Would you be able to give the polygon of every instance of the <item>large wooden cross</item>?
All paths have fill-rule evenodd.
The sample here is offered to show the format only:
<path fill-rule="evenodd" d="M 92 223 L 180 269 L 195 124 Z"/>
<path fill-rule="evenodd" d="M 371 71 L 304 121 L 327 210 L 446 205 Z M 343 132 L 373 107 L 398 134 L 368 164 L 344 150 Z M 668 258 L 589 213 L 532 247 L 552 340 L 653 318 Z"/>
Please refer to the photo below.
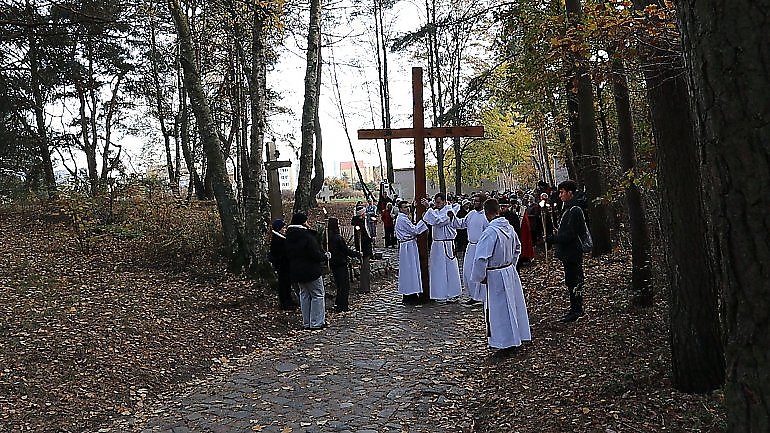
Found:
<path fill-rule="evenodd" d="M 380 139 L 413 138 L 415 159 L 414 173 L 415 181 L 415 202 L 417 209 L 417 219 L 421 219 L 426 210 L 421 201 L 426 195 L 425 149 L 424 138 L 463 137 L 481 137 L 485 134 L 483 126 L 470 126 L 440 127 L 424 128 L 423 74 L 422 67 L 412 67 L 413 102 L 413 128 L 385 129 L 358 129 L 358 139 Z M 417 239 L 423 288 L 421 296 L 423 301 L 428 301 L 430 297 L 429 287 L 427 234 L 423 233 Z"/>

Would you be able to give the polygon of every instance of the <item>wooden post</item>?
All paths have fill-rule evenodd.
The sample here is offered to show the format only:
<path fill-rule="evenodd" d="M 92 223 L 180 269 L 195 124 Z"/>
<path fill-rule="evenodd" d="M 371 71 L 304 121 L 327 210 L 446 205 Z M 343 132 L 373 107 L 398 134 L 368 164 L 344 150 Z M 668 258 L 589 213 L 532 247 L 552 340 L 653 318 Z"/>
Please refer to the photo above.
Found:
<path fill-rule="evenodd" d="M 483 137 L 485 129 L 481 126 L 468 126 L 438 127 L 424 128 L 423 72 L 421 67 L 413 67 L 412 72 L 413 98 L 413 128 L 377 129 L 358 129 L 358 139 L 384 139 L 413 138 L 415 159 L 414 171 L 415 181 L 415 202 L 417 215 L 417 220 L 421 219 L 426 210 L 420 200 L 426 196 L 426 176 L 424 139 L 442 137 Z M 417 237 L 418 250 L 420 258 L 420 264 L 423 287 L 421 298 L 424 302 L 430 299 L 429 286 L 427 233 L 423 233 Z"/>
<path fill-rule="evenodd" d="M 266 145 L 266 157 L 265 168 L 267 172 L 268 188 L 268 195 L 271 211 L 271 221 L 283 217 L 283 213 L 279 175 L 278 168 L 291 167 L 291 161 L 277 161 L 278 155 L 276 151 L 275 138 Z"/>

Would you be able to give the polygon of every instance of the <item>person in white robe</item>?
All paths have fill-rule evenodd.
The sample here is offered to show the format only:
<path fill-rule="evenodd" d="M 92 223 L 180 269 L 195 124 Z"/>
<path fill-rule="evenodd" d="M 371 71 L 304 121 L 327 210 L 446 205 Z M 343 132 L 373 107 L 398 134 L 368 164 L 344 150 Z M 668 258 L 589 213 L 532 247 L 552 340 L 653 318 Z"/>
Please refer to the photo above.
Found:
<path fill-rule="evenodd" d="M 409 216 L 410 209 L 408 201 L 401 201 L 398 206 L 398 213 L 396 217 L 395 230 L 395 234 L 399 244 L 399 262 L 398 285 L 398 293 L 404 296 L 404 301 L 408 303 L 416 301 L 415 295 L 422 294 L 422 283 L 419 254 L 416 240 L 417 236 L 427 230 L 427 225 L 421 220 L 417 224 L 413 224 Z"/>
<path fill-rule="evenodd" d="M 480 238 L 482 233 L 489 223 L 483 209 L 483 205 L 487 198 L 486 193 L 479 193 L 474 196 L 473 201 L 474 208 L 463 218 L 455 218 L 452 223 L 456 229 L 467 229 L 468 242 L 465 253 L 463 263 L 462 281 L 466 292 L 470 299 L 465 305 L 474 305 L 485 301 L 486 297 L 486 289 L 485 285 L 471 281 L 471 275 L 477 243 Z"/>
<path fill-rule="evenodd" d="M 531 335 L 526 304 L 519 275 L 515 267 L 521 250 L 521 244 L 513 228 L 505 218 L 499 217 L 500 207 L 496 199 L 488 199 L 484 205 L 484 211 L 490 223 L 482 234 L 476 247 L 471 280 L 479 283 L 486 282 L 487 292 L 487 301 L 485 307 L 488 343 L 491 348 L 508 349 L 520 346 L 522 342 L 531 340 Z"/>
<path fill-rule="evenodd" d="M 434 208 L 426 210 L 423 219 L 431 228 L 432 242 L 429 259 L 430 291 L 430 298 L 441 302 L 445 302 L 457 297 L 461 294 L 461 287 L 458 262 L 454 250 L 454 240 L 456 236 L 456 230 L 453 226 L 452 221 L 454 214 L 452 207 L 446 202 L 444 194 L 439 193 L 434 196 Z M 427 207 L 428 203 L 427 199 L 423 199 L 422 203 Z"/>

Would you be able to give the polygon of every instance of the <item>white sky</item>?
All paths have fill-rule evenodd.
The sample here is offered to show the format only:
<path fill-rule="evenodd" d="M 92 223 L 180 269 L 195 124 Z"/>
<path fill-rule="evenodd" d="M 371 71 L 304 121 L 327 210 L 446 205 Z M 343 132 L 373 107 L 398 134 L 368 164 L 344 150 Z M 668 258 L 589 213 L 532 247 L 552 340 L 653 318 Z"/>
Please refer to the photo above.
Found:
<path fill-rule="evenodd" d="M 358 159 L 366 161 L 370 165 L 380 165 L 375 140 L 357 140 L 357 129 L 373 128 L 369 99 L 371 98 L 375 119 L 380 119 L 377 83 L 376 59 L 373 47 L 373 34 L 364 34 L 356 39 L 364 41 L 356 44 L 351 41 L 344 41 L 333 47 L 324 47 L 324 64 L 319 112 L 323 138 L 323 156 L 326 175 L 338 175 L 339 162 L 353 160 L 334 96 L 330 62 L 333 55 L 337 65 L 337 77 L 350 135 Z M 288 48 L 281 53 L 281 60 L 274 71 L 268 75 L 268 86 L 281 93 L 284 106 L 291 108 L 293 115 L 272 119 L 270 125 L 277 133 L 278 137 L 290 133 L 294 134 L 294 144 L 298 146 L 301 138 L 300 129 L 304 91 L 305 57 L 296 46 L 305 46 L 306 42 L 287 41 Z M 417 63 L 405 53 L 388 53 L 389 77 L 391 104 L 391 127 L 411 127 L 412 112 L 411 67 L 423 65 Z M 385 20 L 394 23 L 391 31 L 393 35 L 417 28 L 422 11 L 410 2 L 399 2 L 393 10 L 386 11 Z M 409 167 L 413 165 L 411 140 L 393 140 L 393 162 L 395 168 Z M 371 26 L 371 17 L 362 18 L 370 21 L 366 23 L 360 21 L 349 23 L 351 32 L 366 33 L 365 25 Z M 291 153 L 279 138 L 278 145 L 283 157 Z M 385 158 L 383 141 L 378 141 L 384 165 Z M 325 28 L 324 32 L 338 32 L 343 30 Z M 359 63 L 362 67 L 349 66 L 354 62 Z"/>

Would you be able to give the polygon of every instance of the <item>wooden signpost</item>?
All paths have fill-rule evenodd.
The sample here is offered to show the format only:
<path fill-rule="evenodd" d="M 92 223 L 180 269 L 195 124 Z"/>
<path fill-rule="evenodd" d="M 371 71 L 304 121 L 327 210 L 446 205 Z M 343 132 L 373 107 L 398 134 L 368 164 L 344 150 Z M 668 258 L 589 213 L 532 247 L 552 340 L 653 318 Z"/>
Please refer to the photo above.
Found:
<path fill-rule="evenodd" d="M 415 179 L 415 203 L 417 211 L 417 220 L 421 219 L 426 210 L 420 201 L 426 196 L 425 147 L 424 138 L 459 137 L 484 137 L 484 126 L 472 126 L 438 127 L 424 128 L 423 72 L 421 67 L 412 67 L 413 102 L 413 128 L 383 129 L 358 129 L 358 139 L 384 139 L 413 138 L 415 159 L 414 173 Z M 430 299 L 429 287 L 427 233 L 423 233 L 417 239 L 423 288 L 421 297 L 424 302 Z"/>
<path fill-rule="evenodd" d="M 279 168 L 291 167 L 291 161 L 278 161 L 279 154 L 276 151 L 275 139 L 266 144 L 266 159 L 264 166 L 267 171 L 268 189 L 268 194 L 271 210 L 271 222 L 279 218 L 283 218 L 283 214 L 279 173 Z"/>

